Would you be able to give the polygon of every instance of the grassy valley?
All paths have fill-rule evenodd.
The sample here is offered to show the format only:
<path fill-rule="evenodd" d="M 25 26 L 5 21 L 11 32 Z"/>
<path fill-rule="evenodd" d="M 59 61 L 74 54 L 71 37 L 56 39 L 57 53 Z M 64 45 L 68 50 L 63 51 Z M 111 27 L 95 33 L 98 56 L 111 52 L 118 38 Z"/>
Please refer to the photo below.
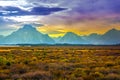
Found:
<path fill-rule="evenodd" d="M 120 47 L 118 46 L 40 46 L 36 47 L 0 47 L 0 80 L 120 80 Z"/>

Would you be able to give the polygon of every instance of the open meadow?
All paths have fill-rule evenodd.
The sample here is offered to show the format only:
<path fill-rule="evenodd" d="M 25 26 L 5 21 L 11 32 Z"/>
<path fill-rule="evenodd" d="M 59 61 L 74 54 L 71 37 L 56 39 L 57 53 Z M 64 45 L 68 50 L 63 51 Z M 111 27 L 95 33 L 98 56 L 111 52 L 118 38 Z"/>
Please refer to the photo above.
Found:
<path fill-rule="evenodd" d="M 0 47 L 0 80 L 120 80 L 120 46 L 40 46 L 38 47 Z"/>

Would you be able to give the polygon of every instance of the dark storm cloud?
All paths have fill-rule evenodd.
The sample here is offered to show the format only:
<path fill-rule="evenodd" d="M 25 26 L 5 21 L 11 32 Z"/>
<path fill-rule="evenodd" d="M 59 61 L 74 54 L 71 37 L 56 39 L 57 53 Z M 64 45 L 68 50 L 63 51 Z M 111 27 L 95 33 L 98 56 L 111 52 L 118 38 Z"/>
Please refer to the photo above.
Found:
<path fill-rule="evenodd" d="M 56 12 L 60 11 L 65 10 L 65 8 L 53 7 L 54 8 L 44 7 L 34 7 L 29 11 L 30 10 L 25 10 L 21 9 L 18 7 L 8 6 L 4 7 L 0 6 L 0 16 L 20 16 L 33 15 L 48 15 L 54 13 L 52 12 Z"/>
<path fill-rule="evenodd" d="M 60 11 L 65 10 L 65 8 L 61 8 L 55 7 L 57 8 L 52 8 L 40 7 L 35 7 L 31 10 L 31 14 L 36 15 L 48 15 L 54 12 L 56 12 Z"/>

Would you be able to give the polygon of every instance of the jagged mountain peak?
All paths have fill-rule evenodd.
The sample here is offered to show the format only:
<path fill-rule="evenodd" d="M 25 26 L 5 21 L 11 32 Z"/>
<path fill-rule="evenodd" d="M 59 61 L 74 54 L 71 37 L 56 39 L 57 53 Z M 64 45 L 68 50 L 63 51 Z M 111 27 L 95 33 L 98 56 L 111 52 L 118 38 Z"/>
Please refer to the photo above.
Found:
<path fill-rule="evenodd" d="M 68 32 L 64 35 L 78 35 L 72 32 Z"/>
<path fill-rule="evenodd" d="M 88 36 L 96 36 L 100 34 L 94 33 L 93 33 Z"/>
<path fill-rule="evenodd" d="M 21 28 L 19 29 L 24 30 L 35 30 L 37 28 L 35 28 L 30 24 L 26 24 Z"/>
<path fill-rule="evenodd" d="M 108 30 L 111 31 L 119 31 L 115 28 L 110 29 L 112 30 Z"/>
<path fill-rule="evenodd" d="M 59 38 L 59 43 L 61 43 L 66 44 L 64 43 L 69 44 L 85 44 L 86 41 L 80 37 L 80 36 L 72 32 L 67 32 L 60 40 Z"/>
<path fill-rule="evenodd" d="M 78 37 L 80 36 L 72 32 L 68 32 L 62 37 L 73 37 L 71 38 L 75 37 L 73 38 Z"/>
<path fill-rule="evenodd" d="M 105 34 L 111 33 L 111 34 L 120 32 L 120 31 L 114 28 L 112 28 L 112 29 L 106 32 Z"/>

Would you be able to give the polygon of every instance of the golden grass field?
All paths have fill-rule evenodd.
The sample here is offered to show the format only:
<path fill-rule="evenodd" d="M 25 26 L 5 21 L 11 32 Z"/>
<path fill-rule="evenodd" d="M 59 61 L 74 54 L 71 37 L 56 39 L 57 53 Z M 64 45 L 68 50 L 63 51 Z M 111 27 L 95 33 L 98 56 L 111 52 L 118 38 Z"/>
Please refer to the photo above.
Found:
<path fill-rule="evenodd" d="M 120 80 L 120 46 L 41 46 L 39 47 L 0 47 L 0 80 Z"/>

